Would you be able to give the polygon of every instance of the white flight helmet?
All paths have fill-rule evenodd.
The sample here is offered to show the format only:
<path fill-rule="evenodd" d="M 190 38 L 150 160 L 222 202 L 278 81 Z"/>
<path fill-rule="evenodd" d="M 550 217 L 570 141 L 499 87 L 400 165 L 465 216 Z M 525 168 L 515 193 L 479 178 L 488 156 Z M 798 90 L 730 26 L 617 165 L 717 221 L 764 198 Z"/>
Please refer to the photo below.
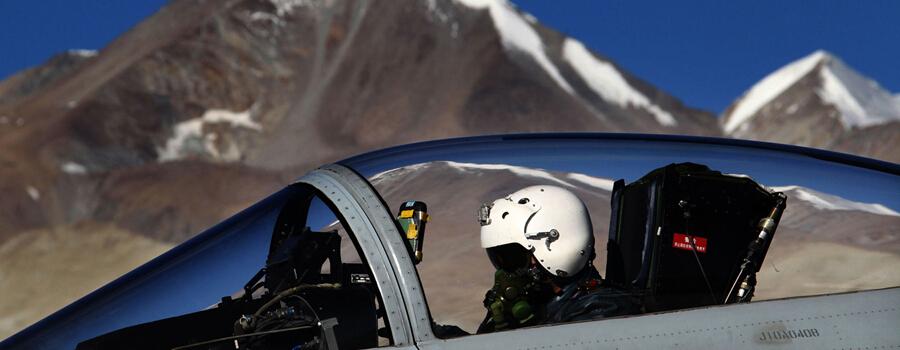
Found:
<path fill-rule="evenodd" d="M 530 186 L 515 192 L 490 204 L 483 204 L 476 215 L 481 226 L 481 246 L 486 249 L 494 265 L 499 268 L 497 259 L 493 254 L 511 244 L 517 244 L 532 254 L 546 271 L 558 277 L 567 277 L 579 273 L 593 256 L 594 241 L 591 222 L 586 206 L 575 194 L 563 188 L 554 186 Z"/>

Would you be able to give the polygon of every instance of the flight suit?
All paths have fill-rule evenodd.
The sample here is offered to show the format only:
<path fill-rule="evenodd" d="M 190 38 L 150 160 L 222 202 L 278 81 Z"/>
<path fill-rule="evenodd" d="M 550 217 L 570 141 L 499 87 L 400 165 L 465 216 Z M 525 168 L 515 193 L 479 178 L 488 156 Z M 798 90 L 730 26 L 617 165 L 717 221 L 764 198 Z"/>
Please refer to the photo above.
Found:
<path fill-rule="evenodd" d="M 539 300 L 531 300 L 535 306 L 535 317 L 531 318 L 526 322 L 519 323 L 514 320 L 503 327 L 497 327 L 490 308 L 486 317 L 479 327 L 477 333 L 487 333 L 499 330 L 511 329 L 543 324 L 552 324 L 589 320 L 641 313 L 640 300 L 632 294 L 620 289 L 605 284 L 599 274 L 592 265 L 579 274 L 567 280 L 565 285 L 559 286 L 550 295 Z M 484 302 L 486 307 L 493 303 L 494 293 L 489 291 Z"/>
<path fill-rule="evenodd" d="M 588 320 L 634 314 L 641 312 L 640 300 L 632 294 L 625 291 L 605 284 L 596 270 L 591 266 L 583 277 L 563 287 L 561 291 L 545 305 L 545 315 L 542 324 L 548 324 Z"/>

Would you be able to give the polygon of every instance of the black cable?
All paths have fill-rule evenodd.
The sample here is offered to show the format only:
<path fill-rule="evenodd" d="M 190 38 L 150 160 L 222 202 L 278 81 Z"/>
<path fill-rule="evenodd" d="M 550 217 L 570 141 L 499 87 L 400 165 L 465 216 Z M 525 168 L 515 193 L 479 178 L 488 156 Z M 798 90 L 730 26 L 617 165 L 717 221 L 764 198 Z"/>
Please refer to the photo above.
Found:
<path fill-rule="evenodd" d="M 715 304 L 717 299 L 710 283 L 697 253 L 695 244 L 694 243 L 694 238 L 688 234 L 689 240 L 691 244 L 693 254 L 700 270 L 702 276 L 705 282 L 709 292 L 712 299 L 713 304 Z"/>
<path fill-rule="evenodd" d="M 281 329 L 292 328 L 299 326 L 311 326 L 320 323 L 320 318 L 316 311 L 308 301 L 303 297 L 297 294 L 293 294 L 285 297 L 281 300 L 294 299 L 298 299 L 305 305 L 315 318 L 311 323 L 309 316 L 304 316 L 300 319 L 285 319 L 277 317 L 264 318 L 259 321 L 255 328 L 254 332 L 255 336 L 248 338 L 247 345 L 255 345 L 264 340 L 269 335 L 268 331 Z"/>
<path fill-rule="evenodd" d="M 181 350 L 200 347 L 213 344 L 231 340 L 234 340 L 262 335 L 267 335 L 292 331 L 298 330 L 311 329 L 316 326 L 309 326 L 305 325 L 291 328 L 287 328 L 269 331 L 257 332 L 248 334 L 224 337 L 211 340 L 176 347 L 171 350 Z"/>
<path fill-rule="evenodd" d="M 303 302 L 312 313 L 315 317 L 315 321 L 317 322 L 321 321 L 320 317 L 312 306 L 306 299 L 299 295 L 296 294 L 289 297 L 300 299 L 299 300 Z"/>
<path fill-rule="evenodd" d="M 691 245 L 692 251 L 702 276 L 710 294 L 713 304 L 717 303 L 717 299 L 714 292 L 710 282 L 706 274 L 698 255 L 695 243 L 695 238 L 691 234 L 689 223 L 690 213 L 686 209 L 684 212 L 685 223 L 685 227 L 686 235 Z"/>

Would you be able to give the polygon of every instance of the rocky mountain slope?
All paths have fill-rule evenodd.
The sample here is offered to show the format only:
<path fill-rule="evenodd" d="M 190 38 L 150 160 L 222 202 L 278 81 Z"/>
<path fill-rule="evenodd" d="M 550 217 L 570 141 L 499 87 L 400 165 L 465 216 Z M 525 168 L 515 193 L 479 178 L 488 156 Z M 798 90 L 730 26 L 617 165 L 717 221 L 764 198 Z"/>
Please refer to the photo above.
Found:
<path fill-rule="evenodd" d="M 723 131 L 732 137 L 762 140 L 830 149 L 882 159 L 893 162 L 900 162 L 900 107 L 900 99 L 880 87 L 877 82 L 861 75 L 832 54 L 822 51 L 818 51 L 785 66 L 767 76 L 751 88 L 727 109 L 722 118 Z"/>
<path fill-rule="evenodd" d="M 6 169 L 0 179 L 8 193 L 0 233 L 0 240 L 22 230 L 89 219 L 121 218 L 117 202 L 102 198 L 108 209 L 94 208 L 104 190 L 124 192 L 140 191 L 139 182 L 110 183 L 110 179 L 152 178 L 163 169 L 195 168 L 197 173 L 220 172 L 239 177 L 289 179 L 316 165 L 366 150 L 425 139 L 504 132 L 545 131 L 620 131 L 720 135 L 712 114 L 685 107 L 673 97 L 636 78 L 574 40 L 545 27 L 504 1 L 488 2 L 446 0 L 401 2 L 248 0 L 214 3 L 196 0 L 176 0 L 96 54 L 72 52 L 0 84 L 0 114 L 7 122 L 0 126 L 0 160 Z M 270 182 L 241 181 L 243 191 L 259 196 L 274 189 Z M 180 189 L 185 196 L 201 196 L 225 189 L 205 185 Z M 147 234 L 182 238 L 193 231 L 159 233 L 160 227 L 151 224 L 138 230 Z M 177 207 L 177 203 L 161 197 L 158 205 Z M 29 188 L 41 194 L 39 201 L 28 195 Z M 197 225 L 180 225 L 196 231 Z"/>

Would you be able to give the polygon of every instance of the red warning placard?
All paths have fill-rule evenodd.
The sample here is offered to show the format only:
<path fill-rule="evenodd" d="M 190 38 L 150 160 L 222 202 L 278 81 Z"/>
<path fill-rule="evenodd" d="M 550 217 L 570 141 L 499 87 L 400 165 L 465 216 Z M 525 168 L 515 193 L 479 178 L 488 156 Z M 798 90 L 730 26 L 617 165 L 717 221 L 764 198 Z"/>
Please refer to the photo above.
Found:
<path fill-rule="evenodd" d="M 702 237 L 689 235 L 678 233 L 674 233 L 672 247 L 685 250 L 695 250 L 700 253 L 705 253 L 707 250 L 707 239 Z M 692 247 L 691 240 L 693 240 L 693 245 Z"/>

